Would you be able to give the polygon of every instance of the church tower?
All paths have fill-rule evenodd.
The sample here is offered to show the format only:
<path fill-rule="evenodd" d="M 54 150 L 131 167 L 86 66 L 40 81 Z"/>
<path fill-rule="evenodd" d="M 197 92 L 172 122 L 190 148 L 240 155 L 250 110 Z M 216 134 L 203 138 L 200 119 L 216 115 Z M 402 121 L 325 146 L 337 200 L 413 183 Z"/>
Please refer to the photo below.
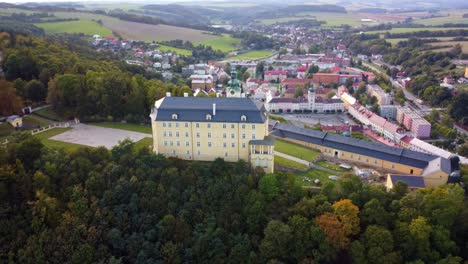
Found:
<path fill-rule="evenodd" d="M 313 86 L 312 82 L 308 92 L 308 98 L 309 110 L 314 111 L 316 108 L 315 103 L 315 99 L 316 97 L 314 85 Z"/>
<path fill-rule="evenodd" d="M 229 83 L 229 87 L 227 89 L 226 93 L 226 97 L 230 97 L 239 98 L 241 97 L 241 89 L 239 80 L 237 78 L 237 72 L 235 67 L 232 67 L 231 72 L 231 79 Z"/>

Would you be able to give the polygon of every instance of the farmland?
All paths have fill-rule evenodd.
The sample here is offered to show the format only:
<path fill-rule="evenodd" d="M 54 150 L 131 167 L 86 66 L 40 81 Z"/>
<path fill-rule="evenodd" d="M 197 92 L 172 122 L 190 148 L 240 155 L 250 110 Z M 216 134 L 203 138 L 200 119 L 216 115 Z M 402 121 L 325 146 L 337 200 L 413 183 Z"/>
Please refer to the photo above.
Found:
<path fill-rule="evenodd" d="M 369 31 L 364 33 L 368 34 L 387 33 L 385 32 L 393 33 L 407 33 L 411 32 L 428 31 L 443 31 L 452 30 L 465 29 L 463 28 L 441 28 L 436 27 L 432 28 L 394 28 L 390 30 L 383 30 Z"/>
<path fill-rule="evenodd" d="M 251 51 L 241 54 L 232 57 L 228 57 L 227 60 L 252 60 L 259 59 L 270 56 L 274 53 L 273 52 L 268 50 L 261 50 L 257 51 Z"/>
<path fill-rule="evenodd" d="M 228 35 L 223 35 L 222 37 L 218 37 L 218 38 L 198 43 L 196 44 L 202 44 L 207 46 L 211 46 L 214 50 L 219 50 L 223 52 L 227 52 L 232 51 L 237 49 L 237 45 L 240 43 L 240 39 L 234 38 Z"/>
<path fill-rule="evenodd" d="M 86 20 L 80 20 L 76 21 L 55 22 L 39 23 L 34 24 L 43 29 L 47 34 L 70 33 L 82 33 L 88 35 L 92 35 L 97 34 L 103 36 L 108 36 L 112 35 L 112 31 L 109 29 L 101 25 L 94 21 Z"/>
<path fill-rule="evenodd" d="M 153 25 L 127 21 L 121 20 L 110 16 L 87 13 L 75 12 L 54 12 L 55 16 L 62 18 L 78 18 L 82 20 L 96 21 L 101 20 L 104 27 L 105 27 L 121 35 L 123 38 L 137 40 L 150 42 L 155 41 L 159 41 L 179 39 L 186 41 L 196 42 L 200 42 L 212 40 L 218 38 L 218 36 L 207 34 L 204 31 L 181 27 L 165 25 Z"/>
<path fill-rule="evenodd" d="M 442 47 L 438 49 L 434 49 L 434 51 L 448 51 L 452 49 L 456 44 L 460 44 L 464 53 L 468 53 L 468 41 L 445 41 L 441 42 L 438 42 L 430 43 L 431 46 L 436 47 Z M 444 47 L 448 45 L 452 46 L 450 47 Z"/>
<path fill-rule="evenodd" d="M 466 10 L 456 10 L 444 11 L 440 12 L 440 17 L 427 18 L 423 19 L 418 19 L 414 20 L 414 22 L 419 24 L 436 26 L 437 25 L 441 25 L 447 23 L 468 23 L 468 18 L 463 18 L 463 14 L 468 12 L 468 10 L 464 9 Z"/>
<path fill-rule="evenodd" d="M 192 54 L 192 52 L 190 50 L 178 48 L 173 47 L 159 44 L 159 47 L 156 48 L 164 52 L 170 52 L 185 56 L 191 56 Z"/>

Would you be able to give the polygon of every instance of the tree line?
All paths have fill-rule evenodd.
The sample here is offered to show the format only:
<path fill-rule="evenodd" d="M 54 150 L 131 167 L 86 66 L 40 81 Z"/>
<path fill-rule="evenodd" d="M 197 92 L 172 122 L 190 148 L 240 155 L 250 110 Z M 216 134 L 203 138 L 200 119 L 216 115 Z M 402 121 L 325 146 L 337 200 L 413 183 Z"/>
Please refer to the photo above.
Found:
<path fill-rule="evenodd" d="M 0 259 L 4 262 L 37 263 L 233 263 L 458 263 L 467 258 L 468 208 L 461 186 L 453 185 L 410 192 L 405 184 L 399 183 L 388 193 L 382 186 L 363 184 L 357 176 L 346 175 L 337 182 L 324 183 L 321 191 L 307 191 L 298 184 L 297 175 L 289 173 L 264 174 L 261 169 L 251 170 L 246 162 L 228 163 L 220 159 L 209 163 L 184 161 L 157 155 L 128 141 L 123 142 L 110 151 L 103 148 L 83 148 L 71 153 L 63 150 L 44 147 L 38 139 L 26 134 L 15 134 L 8 145 L 0 146 Z"/>

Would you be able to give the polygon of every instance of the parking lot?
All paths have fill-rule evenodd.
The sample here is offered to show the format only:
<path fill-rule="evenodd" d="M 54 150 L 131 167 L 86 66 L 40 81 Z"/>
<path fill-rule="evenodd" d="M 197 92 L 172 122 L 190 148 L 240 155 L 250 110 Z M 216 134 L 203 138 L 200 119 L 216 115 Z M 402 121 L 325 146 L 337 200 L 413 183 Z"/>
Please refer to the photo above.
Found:
<path fill-rule="evenodd" d="M 103 146 L 109 149 L 115 146 L 120 142 L 128 138 L 134 142 L 137 142 L 146 137 L 151 137 L 151 135 L 142 133 L 118 129 L 100 127 L 96 126 L 81 124 L 79 124 L 72 127 L 74 128 L 70 130 L 52 137 L 49 139 L 65 142 L 95 147 Z"/>

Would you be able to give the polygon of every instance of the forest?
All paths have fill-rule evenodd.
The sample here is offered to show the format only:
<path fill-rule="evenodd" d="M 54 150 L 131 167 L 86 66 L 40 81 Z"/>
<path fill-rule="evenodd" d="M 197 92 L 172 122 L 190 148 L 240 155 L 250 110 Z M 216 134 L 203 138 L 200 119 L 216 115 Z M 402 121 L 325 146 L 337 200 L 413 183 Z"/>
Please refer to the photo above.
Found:
<path fill-rule="evenodd" d="M 4 54 L 2 65 L 6 80 L 0 82 L 0 97 L 10 104 L 0 104 L 0 113 L 7 115 L 19 113 L 24 101 L 30 105 L 46 101 L 52 105 L 56 111 L 66 118 L 78 117 L 85 121 L 113 121 L 125 119 L 131 122 L 147 122 L 149 111 L 154 101 L 165 96 L 165 92 L 170 92 L 177 96 L 191 91 L 188 86 L 167 84 L 155 79 L 149 79 L 130 68 L 129 66 L 108 55 L 96 52 L 83 46 L 77 46 L 65 40 L 18 35 L 3 34 L 0 44 Z"/>
<path fill-rule="evenodd" d="M 39 140 L 28 134 L 19 133 L 13 136 L 9 144 L 0 147 L 0 262 L 34 263 L 301 263 L 458 263 L 467 258 L 468 210 L 463 189 L 457 185 L 448 185 L 433 189 L 424 189 L 409 193 L 406 185 L 399 183 L 389 193 L 381 186 L 363 184 L 357 176 L 349 175 L 335 183 L 324 184 L 321 191 L 308 191 L 302 188 L 291 173 L 264 174 L 261 169 L 251 170 L 246 162 L 228 163 L 219 158 L 211 163 L 183 161 L 157 155 L 146 149 L 136 148 L 132 142 L 125 141 L 109 151 L 103 148 L 83 148 L 71 153 L 58 149 L 46 149 Z"/>

